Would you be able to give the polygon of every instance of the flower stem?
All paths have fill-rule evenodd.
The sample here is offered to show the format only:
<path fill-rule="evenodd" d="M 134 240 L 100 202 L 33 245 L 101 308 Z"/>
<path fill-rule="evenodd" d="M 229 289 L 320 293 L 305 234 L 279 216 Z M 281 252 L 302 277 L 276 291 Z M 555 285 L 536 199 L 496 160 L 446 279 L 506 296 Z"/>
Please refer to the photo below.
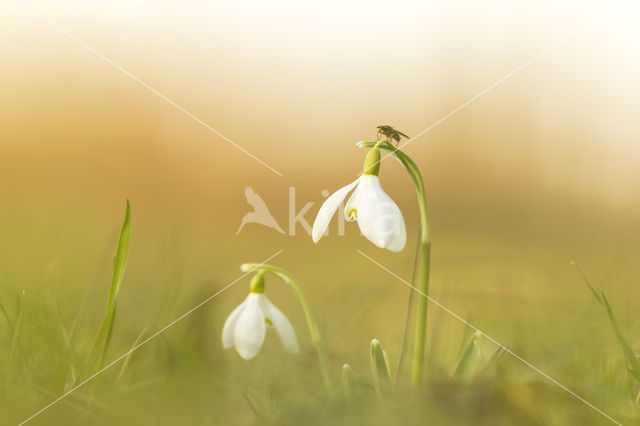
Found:
<path fill-rule="evenodd" d="M 426 297 L 419 297 L 417 301 L 416 320 L 416 330 L 414 352 L 412 376 L 412 386 L 418 386 L 421 380 L 425 349 L 427 317 L 427 303 L 428 301 Z M 430 242 L 425 243 L 423 242 L 421 250 L 421 261 L 419 287 L 420 294 L 428 296 L 429 284 L 430 250 Z"/>
<path fill-rule="evenodd" d="M 409 289 L 409 293 L 405 318 L 403 336 L 399 355 L 394 383 L 394 386 L 398 386 L 399 381 L 404 363 L 404 359 L 406 352 L 409 333 L 414 293 L 414 289 Z M 420 235 L 416 241 L 416 245 L 414 259 L 414 264 L 412 270 L 411 284 L 415 285 L 416 274 L 419 261 L 419 256 L 421 245 Z"/>
<path fill-rule="evenodd" d="M 267 272 L 281 279 L 294 293 L 300 302 L 306 319 L 310 335 L 317 352 L 325 384 L 328 392 L 331 396 L 334 394 L 333 387 L 330 377 L 329 370 L 329 366 L 325 343 L 321 336 L 313 319 L 309 305 L 299 285 L 291 275 L 283 269 L 267 264 L 261 264 L 245 263 L 240 268 L 245 271 Z"/>
<path fill-rule="evenodd" d="M 426 192 L 421 172 L 413 160 L 404 152 L 396 148 L 387 141 L 363 141 L 358 143 L 358 146 L 370 148 L 375 146 L 397 159 L 405 168 L 411 177 L 416 187 L 421 222 L 420 243 L 420 262 L 417 291 L 424 297 L 419 297 L 417 301 L 416 318 L 416 326 L 412 376 L 412 386 L 418 386 L 421 380 L 424 360 L 427 323 L 427 308 L 429 285 L 430 257 L 431 237 Z"/>

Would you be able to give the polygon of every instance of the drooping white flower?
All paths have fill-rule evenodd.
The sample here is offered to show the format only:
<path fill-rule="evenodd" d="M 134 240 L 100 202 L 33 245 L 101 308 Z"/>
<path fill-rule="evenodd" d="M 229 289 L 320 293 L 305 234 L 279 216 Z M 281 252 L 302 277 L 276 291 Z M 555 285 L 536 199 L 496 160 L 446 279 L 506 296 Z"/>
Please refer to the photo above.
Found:
<path fill-rule="evenodd" d="M 223 347 L 227 349 L 233 346 L 241 357 L 246 360 L 251 359 L 257 355 L 264 342 L 267 328 L 274 328 L 285 349 L 290 352 L 295 354 L 299 353 L 299 344 L 292 325 L 282 312 L 270 302 L 262 292 L 256 292 L 252 291 L 244 301 L 230 313 L 223 327 L 222 338 Z"/>
<path fill-rule="evenodd" d="M 312 233 L 313 241 L 317 243 L 325 232 L 331 219 L 348 194 L 355 188 L 345 207 L 345 218 L 349 221 L 357 221 L 361 233 L 378 247 L 388 249 L 395 252 L 401 251 L 406 243 L 406 229 L 402 213 L 396 204 L 382 189 L 378 176 L 379 153 L 376 148 L 373 156 L 368 155 L 365 164 L 365 173 L 353 182 L 337 191 L 327 198 L 320 209 L 314 223 Z"/>

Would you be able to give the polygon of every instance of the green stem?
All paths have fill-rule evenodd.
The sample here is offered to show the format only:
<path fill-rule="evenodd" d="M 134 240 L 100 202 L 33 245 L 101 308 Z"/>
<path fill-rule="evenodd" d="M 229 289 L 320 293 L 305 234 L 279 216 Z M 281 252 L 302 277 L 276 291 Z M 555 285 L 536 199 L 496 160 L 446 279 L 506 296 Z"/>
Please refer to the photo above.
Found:
<path fill-rule="evenodd" d="M 409 295 L 407 305 L 407 309 L 405 317 L 404 328 L 400 352 L 399 354 L 398 361 L 394 383 L 394 386 L 398 386 L 399 381 L 404 363 L 404 359 L 406 352 L 409 333 L 411 316 L 414 294 L 412 287 L 409 291 Z M 415 285 L 416 276 L 419 260 L 419 256 L 421 245 L 420 236 L 416 242 L 414 262 L 412 271 L 411 286 Z"/>
<path fill-rule="evenodd" d="M 420 264 L 417 290 L 423 297 L 418 298 L 416 313 L 416 327 L 412 376 L 412 385 L 417 386 L 421 381 L 424 359 L 427 324 L 427 308 L 429 285 L 430 258 L 431 238 L 426 192 L 423 179 L 419 168 L 410 157 L 387 141 L 372 142 L 368 141 L 358 142 L 358 146 L 370 148 L 377 147 L 401 162 L 411 177 L 416 187 L 421 222 L 420 245 Z"/>
<path fill-rule="evenodd" d="M 246 263 L 241 266 L 242 271 L 246 271 L 267 272 L 281 279 L 293 292 L 297 297 L 300 302 L 303 309 L 312 341 L 318 354 L 321 369 L 327 390 L 330 395 L 334 395 L 333 386 L 330 377 L 329 370 L 329 366 L 325 343 L 321 336 L 313 319 L 309 305 L 299 285 L 291 275 L 283 269 L 267 264 L 262 264 Z"/>

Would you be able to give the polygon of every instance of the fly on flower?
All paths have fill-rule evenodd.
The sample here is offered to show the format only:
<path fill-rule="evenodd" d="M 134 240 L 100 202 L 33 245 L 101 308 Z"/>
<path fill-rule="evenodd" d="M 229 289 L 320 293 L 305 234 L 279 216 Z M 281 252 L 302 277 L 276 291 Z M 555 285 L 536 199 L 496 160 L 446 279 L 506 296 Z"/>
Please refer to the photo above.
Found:
<path fill-rule="evenodd" d="M 390 139 L 395 141 L 396 147 L 397 147 L 399 143 L 402 138 L 410 138 L 407 135 L 388 125 L 381 125 L 377 127 L 379 137 L 384 136 Z"/>
<path fill-rule="evenodd" d="M 294 330 L 291 324 L 284 314 L 268 300 L 264 293 L 264 279 L 261 272 L 252 278 L 249 296 L 237 307 L 231 313 L 223 325 L 222 339 L 223 347 L 227 349 L 233 346 L 241 357 L 246 360 L 251 359 L 257 355 L 263 344 L 268 328 L 274 328 L 287 352 L 299 354 L 299 344 Z"/>
<path fill-rule="evenodd" d="M 402 213 L 396 204 L 382 189 L 378 176 L 380 164 L 380 151 L 378 147 L 373 147 L 367 155 L 365 161 L 363 174 L 353 182 L 337 191 L 327 198 L 320 209 L 314 223 L 312 233 L 313 241 L 317 243 L 325 232 L 331 219 L 348 194 L 354 190 L 345 207 L 345 218 L 349 221 L 356 221 L 363 235 L 378 247 L 388 249 L 395 252 L 402 251 L 406 243 L 406 229 Z"/>

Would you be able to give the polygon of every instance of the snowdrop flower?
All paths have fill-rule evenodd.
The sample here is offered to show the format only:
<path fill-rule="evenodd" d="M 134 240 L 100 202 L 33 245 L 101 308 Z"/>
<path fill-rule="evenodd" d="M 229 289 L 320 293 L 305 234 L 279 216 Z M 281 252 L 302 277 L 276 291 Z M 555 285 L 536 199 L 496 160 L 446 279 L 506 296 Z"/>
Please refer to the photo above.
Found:
<path fill-rule="evenodd" d="M 246 360 L 251 359 L 257 355 L 264 342 L 267 328 L 274 328 L 285 349 L 290 352 L 295 354 L 299 353 L 299 344 L 292 325 L 282 312 L 271 303 L 264 294 L 264 279 L 261 273 L 257 273 L 252 280 L 249 295 L 240 305 L 231 312 L 223 327 L 222 338 L 223 347 L 227 349 L 233 346 L 241 357 Z"/>
<path fill-rule="evenodd" d="M 313 241 L 317 243 L 325 232 L 331 219 L 348 194 L 354 190 L 345 207 L 345 218 L 349 221 L 357 221 L 359 227 L 362 234 L 378 247 L 388 249 L 395 252 L 401 251 L 406 243 L 406 230 L 402 213 L 394 201 L 383 191 L 378 177 L 380 157 L 380 150 L 375 146 L 366 156 L 363 174 L 353 182 L 337 191 L 327 198 L 319 211 L 313 226 L 312 235 Z"/>

